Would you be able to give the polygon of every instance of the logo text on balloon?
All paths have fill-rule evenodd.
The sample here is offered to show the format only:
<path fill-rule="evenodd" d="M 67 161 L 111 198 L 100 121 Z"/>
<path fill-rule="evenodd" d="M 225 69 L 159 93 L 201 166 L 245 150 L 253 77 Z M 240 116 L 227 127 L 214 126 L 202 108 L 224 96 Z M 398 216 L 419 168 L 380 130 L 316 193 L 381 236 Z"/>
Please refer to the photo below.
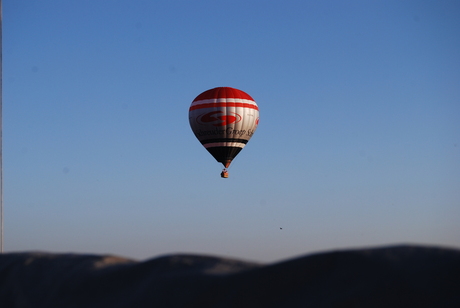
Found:
<path fill-rule="evenodd" d="M 220 126 L 225 126 L 233 123 L 237 123 L 241 121 L 242 117 L 238 114 L 234 113 L 228 113 L 226 114 L 222 111 L 213 111 L 200 115 L 197 119 L 198 124 L 206 125 L 210 124 L 217 127 Z"/>

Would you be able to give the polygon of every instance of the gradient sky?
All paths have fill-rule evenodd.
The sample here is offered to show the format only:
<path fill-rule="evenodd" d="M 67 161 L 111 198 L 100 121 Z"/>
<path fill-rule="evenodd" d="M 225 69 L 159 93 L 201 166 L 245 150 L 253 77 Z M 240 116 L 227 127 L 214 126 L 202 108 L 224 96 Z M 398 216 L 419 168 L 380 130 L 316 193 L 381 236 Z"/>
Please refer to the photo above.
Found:
<path fill-rule="evenodd" d="M 460 247 L 460 1 L 285 1 L 217 0 L 201 1 L 3 0 L 3 138 L 5 251 L 38 251 L 113 254 L 139 259 L 174 253 L 198 253 L 269 262 L 320 251 L 406 243 Z M 221 85 L 244 90 L 256 100 L 260 109 L 260 124 L 253 138 L 231 165 L 229 179 L 220 179 L 221 165 L 198 143 L 188 124 L 188 107 L 199 93 Z"/>

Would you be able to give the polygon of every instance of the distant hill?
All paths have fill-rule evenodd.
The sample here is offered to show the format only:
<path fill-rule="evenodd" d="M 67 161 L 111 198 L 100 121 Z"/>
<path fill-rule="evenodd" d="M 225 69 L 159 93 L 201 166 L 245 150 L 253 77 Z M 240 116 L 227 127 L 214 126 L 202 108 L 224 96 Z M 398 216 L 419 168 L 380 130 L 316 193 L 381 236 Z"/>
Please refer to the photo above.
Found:
<path fill-rule="evenodd" d="M 460 307 L 460 250 L 455 249 L 406 245 L 401 246 L 354 250 L 343 250 L 310 255 L 272 264 L 261 264 L 209 256 L 191 255 L 171 255 L 156 258 L 142 262 L 111 256 L 68 254 L 55 254 L 34 252 L 20 253 L 8 253 L 0 255 L 0 307 L 31 307 L 35 308 L 66 307 L 133 307 L 137 308 L 146 307 L 220 307 L 275 307 L 280 308 L 313 307 L 407 307 Z"/>

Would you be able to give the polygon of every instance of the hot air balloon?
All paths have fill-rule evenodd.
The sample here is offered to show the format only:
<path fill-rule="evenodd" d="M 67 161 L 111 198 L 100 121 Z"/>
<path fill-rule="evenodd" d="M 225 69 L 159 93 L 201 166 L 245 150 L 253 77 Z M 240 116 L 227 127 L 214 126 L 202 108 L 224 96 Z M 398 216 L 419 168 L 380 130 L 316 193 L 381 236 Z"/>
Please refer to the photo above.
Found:
<path fill-rule="evenodd" d="M 193 101 L 189 109 L 189 120 L 192 131 L 200 142 L 213 157 L 225 167 L 220 176 L 227 179 L 228 173 L 227 169 L 233 160 L 245 146 L 253 135 L 259 123 L 259 110 L 257 104 L 251 96 L 240 90 L 228 87 L 218 87 L 206 91 L 197 96 Z"/>

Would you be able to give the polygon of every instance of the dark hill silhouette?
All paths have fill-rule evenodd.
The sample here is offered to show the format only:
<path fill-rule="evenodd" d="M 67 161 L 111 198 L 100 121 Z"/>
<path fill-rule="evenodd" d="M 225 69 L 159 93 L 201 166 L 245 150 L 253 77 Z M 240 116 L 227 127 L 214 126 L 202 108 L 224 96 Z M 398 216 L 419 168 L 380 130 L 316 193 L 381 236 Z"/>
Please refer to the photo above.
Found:
<path fill-rule="evenodd" d="M 179 307 L 220 307 L 274 307 L 285 308 L 308 307 L 405 307 L 460 307 L 460 250 L 447 248 L 412 246 L 407 245 L 381 248 L 337 251 L 309 255 L 271 264 L 261 264 L 217 257 L 194 255 L 169 255 L 141 262 L 112 256 L 38 253 L 8 253 L 0 255 L 0 307 L 31 307 L 35 308 L 66 307 Z"/>

